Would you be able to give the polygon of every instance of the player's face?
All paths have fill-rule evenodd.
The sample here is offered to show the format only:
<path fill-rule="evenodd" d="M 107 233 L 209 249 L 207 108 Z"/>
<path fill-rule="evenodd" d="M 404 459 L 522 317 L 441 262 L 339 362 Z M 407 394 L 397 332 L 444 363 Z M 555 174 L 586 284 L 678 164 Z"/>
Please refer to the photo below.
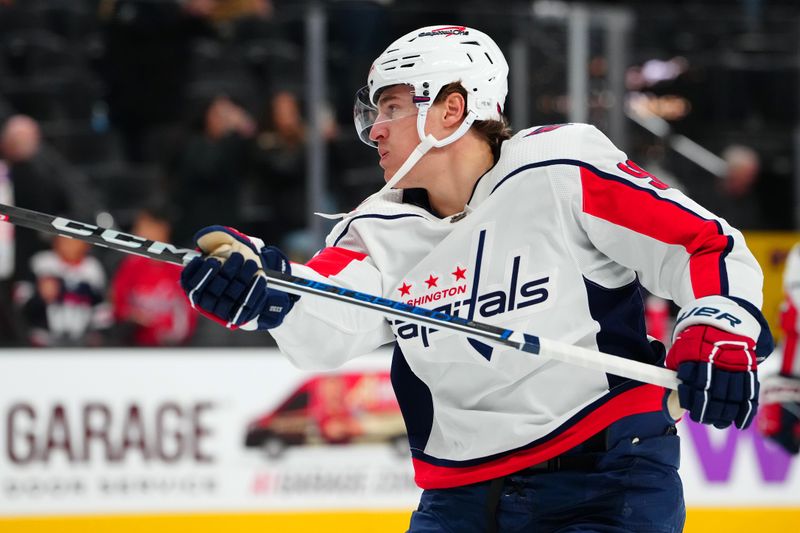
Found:
<path fill-rule="evenodd" d="M 412 100 L 412 95 L 410 87 L 403 85 L 386 88 L 381 94 L 378 100 L 378 109 L 379 115 L 371 129 L 369 137 L 377 146 L 380 158 L 379 164 L 384 170 L 384 179 L 388 181 L 405 161 L 420 142 L 416 127 L 417 109 Z"/>

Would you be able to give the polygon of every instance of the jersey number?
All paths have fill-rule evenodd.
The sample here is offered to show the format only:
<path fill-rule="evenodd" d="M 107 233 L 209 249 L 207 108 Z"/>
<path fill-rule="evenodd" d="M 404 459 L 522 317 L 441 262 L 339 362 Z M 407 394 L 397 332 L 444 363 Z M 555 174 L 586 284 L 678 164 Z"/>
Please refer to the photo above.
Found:
<path fill-rule="evenodd" d="M 654 187 L 661 190 L 665 190 L 669 188 L 666 184 L 659 180 L 657 177 L 643 169 L 631 160 L 628 160 L 623 163 L 618 163 L 617 168 L 629 175 L 635 178 L 642 179 L 649 179 L 648 183 Z"/>

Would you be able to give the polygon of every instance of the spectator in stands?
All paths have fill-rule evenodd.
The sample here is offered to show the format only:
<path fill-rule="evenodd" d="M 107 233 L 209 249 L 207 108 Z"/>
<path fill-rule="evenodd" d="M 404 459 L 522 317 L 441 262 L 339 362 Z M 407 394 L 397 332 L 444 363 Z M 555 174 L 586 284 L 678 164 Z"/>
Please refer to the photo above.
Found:
<path fill-rule="evenodd" d="M 0 346 L 15 345 L 20 341 L 18 321 L 13 308 L 12 300 L 14 265 L 14 244 L 15 226 L 5 223 L 0 223 Z M 13 204 L 13 191 L 7 165 L 0 158 L 0 203 Z"/>
<path fill-rule="evenodd" d="M 766 225 L 765 211 L 762 207 L 761 188 L 761 168 L 759 154 L 752 147 L 735 144 L 725 148 L 721 155 L 727 165 L 725 173 L 712 179 L 705 179 L 701 176 L 683 181 L 688 194 L 699 203 L 731 224 L 744 230 L 765 229 Z"/>
<path fill-rule="evenodd" d="M 51 249 L 36 253 L 31 259 L 31 268 L 36 279 L 26 294 L 21 295 L 22 314 L 28 326 L 28 340 L 31 345 L 43 347 L 64 346 L 96 346 L 102 344 L 103 332 L 110 324 L 110 313 L 105 301 L 106 277 L 100 262 L 89 254 L 90 243 L 61 236 L 53 238 Z"/>
<path fill-rule="evenodd" d="M 719 208 L 707 207 L 733 225 L 745 229 L 755 229 L 761 226 L 763 218 L 755 191 L 760 172 L 760 159 L 757 152 L 748 146 L 740 145 L 730 145 L 723 151 L 722 156 L 728 165 L 728 171 L 718 184 L 719 198 Z"/>
<path fill-rule="evenodd" d="M 208 217 L 212 216 L 222 224 L 237 226 L 240 222 L 241 186 L 250 171 L 250 152 L 251 140 L 256 132 L 256 122 L 245 109 L 224 95 L 216 95 L 204 108 L 195 130 L 189 137 L 172 165 L 171 172 L 175 188 L 174 193 L 175 202 L 184 208 L 175 233 L 181 243 L 191 238 L 196 228 L 210 223 Z"/>
<path fill-rule="evenodd" d="M 39 151 L 41 144 L 41 132 L 38 123 L 30 117 L 23 115 L 12 115 L 6 122 L 0 135 L 0 141 L 4 156 L 6 160 L 12 163 L 24 162 L 30 160 Z"/>
<path fill-rule="evenodd" d="M 738 198 L 746 195 L 751 192 L 759 174 L 760 166 L 760 160 L 756 151 L 749 147 L 741 145 L 731 145 L 725 149 L 722 155 L 724 160 L 728 163 L 728 171 L 726 177 L 723 181 L 723 190 L 729 196 Z"/>
<path fill-rule="evenodd" d="M 271 242 L 281 242 L 289 234 L 305 228 L 307 221 L 305 210 L 297 208 L 306 204 L 306 126 L 301 113 L 298 98 L 291 90 L 280 90 L 273 95 L 268 103 L 264 125 L 257 138 L 254 165 L 261 192 L 262 202 L 270 206 L 273 214 L 262 235 Z M 330 142 L 336 135 L 336 125 L 331 116 L 323 127 L 324 137 Z"/>
<path fill-rule="evenodd" d="M 305 228 L 305 213 L 295 206 L 306 204 L 305 169 L 306 169 L 305 130 L 296 96 L 288 91 L 278 91 L 268 102 L 264 126 L 257 138 L 255 157 L 255 166 L 261 188 L 261 198 L 271 208 L 272 216 L 266 228 L 274 239 L 281 239 L 291 231 Z"/>
<path fill-rule="evenodd" d="M 10 195 L 18 206 L 50 213 L 64 212 L 69 205 L 64 189 L 49 187 L 50 176 L 44 174 L 34 160 L 41 147 L 41 132 L 37 122 L 25 115 L 13 115 L 5 123 L 0 133 L 0 155 L 6 162 L 11 191 Z M 15 228 L 15 262 L 13 278 L 31 280 L 32 274 L 29 268 L 29 260 L 34 253 L 47 247 L 47 243 L 39 233 L 23 228 Z"/>
<path fill-rule="evenodd" d="M 12 277 L 14 273 L 14 227 L 9 224 L 1 224 L 0 229 L 0 346 L 17 344 L 19 338 L 18 327 L 12 303 Z M 3 159 L 2 145 L 0 145 L 0 202 L 13 205 L 13 188 L 11 184 L 8 166 Z M 5 123 L 6 119 L 13 114 L 10 107 L 0 94 L 0 124 Z M 4 3 L 0 1 L 0 7 Z"/>
<path fill-rule="evenodd" d="M 98 210 L 98 203 L 88 186 L 85 177 L 53 150 L 43 144 L 39 123 L 26 115 L 12 115 L 0 129 L 0 158 L 7 164 L 15 205 L 25 208 L 90 221 Z M 15 251 L 15 279 L 31 279 L 30 258 L 37 251 L 47 248 L 48 244 L 39 233 L 23 228 L 16 228 Z"/>
<path fill-rule="evenodd" d="M 197 313 L 193 312 L 179 285 L 180 267 L 173 264 L 156 261 L 144 257 L 129 255 L 123 260 L 113 277 L 111 287 L 111 299 L 115 322 L 115 340 L 125 345 L 146 346 L 173 346 L 186 344 L 191 338 L 195 330 Z M 133 234 L 155 241 L 171 242 L 171 225 L 169 211 L 166 207 L 147 207 L 139 211 L 132 229 Z"/>

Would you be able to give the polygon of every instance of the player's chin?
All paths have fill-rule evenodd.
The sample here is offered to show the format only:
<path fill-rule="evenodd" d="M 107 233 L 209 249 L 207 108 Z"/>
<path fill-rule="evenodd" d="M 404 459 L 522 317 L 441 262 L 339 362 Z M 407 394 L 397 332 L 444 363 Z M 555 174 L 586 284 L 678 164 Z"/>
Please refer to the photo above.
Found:
<path fill-rule="evenodd" d="M 393 167 L 387 167 L 382 164 L 381 163 L 381 166 L 384 170 L 384 181 L 387 182 L 396 174 L 397 169 Z"/>

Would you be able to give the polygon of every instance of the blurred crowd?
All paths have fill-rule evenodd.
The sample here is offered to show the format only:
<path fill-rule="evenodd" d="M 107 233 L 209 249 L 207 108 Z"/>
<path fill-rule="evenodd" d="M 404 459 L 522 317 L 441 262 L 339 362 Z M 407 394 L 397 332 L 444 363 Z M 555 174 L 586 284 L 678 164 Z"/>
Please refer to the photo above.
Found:
<path fill-rule="evenodd" d="M 209 224 L 229 225 L 283 247 L 293 260 L 304 261 L 314 251 L 299 245 L 308 222 L 306 194 L 307 136 L 304 95 L 305 14 L 309 3 L 289 0 L 0 0 L 0 202 L 117 228 L 157 240 L 190 247 L 194 231 Z M 196 320 L 177 285 L 179 268 L 91 248 L 79 242 L 2 224 L 0 228 L 0 343 L 4 345 L 60 346 L 263 345 L 270 338 L 257 335 L 231 335 Z M 373 153 L 349 134 L 352 98 L 390 27 L 386 10 L 392 1 L 340 1 L 329 14 L 332 85 L 322 136 L 329 145 L 327 205 L 334 211 L 350 209 L 381 184 Z M 432 20 L 457 16 L 455 9 L 429 13 Z M 392 24 L 415 18 L 411 10 Z"/>
<path fill-rule="evenodd" d="M 190 247 L 193 231 L 210 224 L 229 225 L 283 247 L 293 260 L 303 261 L 314 251 L 299 245 L 308 224 L 306 193 L 307 127 L 305 92 L 305 17 L 311 0 L 0 0 L 0 202 L 117 228 L 157 240 Z M 261 345 L 271 342 L 267 335 L 233 335 L 195 318 L 177 284 L 179 267 L 96 249 L 70 239 L 52 237 L 0 223 L 0 344 L 20 346 L 108 346 Z M 351 129 L 352 95 L 364 82 L 371 60 L 386 44 L 386 38 L 425 24 L 454 21 L 489 31 L 506 51 L 519 30 L 500 12 L 488 17 L 486 0 L 465 0 L 456 4 L 442 0 L 330 0 L 323 2 L 327 11 L 328 112 L 321 133 L 328 144 L 326 204 L 332 212 L 349 210 L 382 184 L 374 153 L 358 141 Z M 726 138 L 719 150 L 730 167 L 725 180 L 688 181 L 679 161 L 663 172 L 700 201 L 745 229 L 778 228 L 792 215 L 776 221 L 774 212 L 753 197 L 758 190 L 772 195 L 761 148 Z M 563 95 L 563 47 L 530 73 L 534 124 L 565 120 L 545 83 L 558 78 Z M 629 71 L 628 89 L 663 96 L 681 84 L 691 83 L 696 72 L 684 63 L 673 76 L 643 62 Z M 654 171 L 666 161 L 664 147 L 651 139 L 632 147 Z M 547 31 L 528 37 L 531 46 L 548 55 Z M 661 105 L 665 119 L 679 120 L 681 105 Z M 523 9 L 531 3 L 513 0 L 506 7 Z"/>

